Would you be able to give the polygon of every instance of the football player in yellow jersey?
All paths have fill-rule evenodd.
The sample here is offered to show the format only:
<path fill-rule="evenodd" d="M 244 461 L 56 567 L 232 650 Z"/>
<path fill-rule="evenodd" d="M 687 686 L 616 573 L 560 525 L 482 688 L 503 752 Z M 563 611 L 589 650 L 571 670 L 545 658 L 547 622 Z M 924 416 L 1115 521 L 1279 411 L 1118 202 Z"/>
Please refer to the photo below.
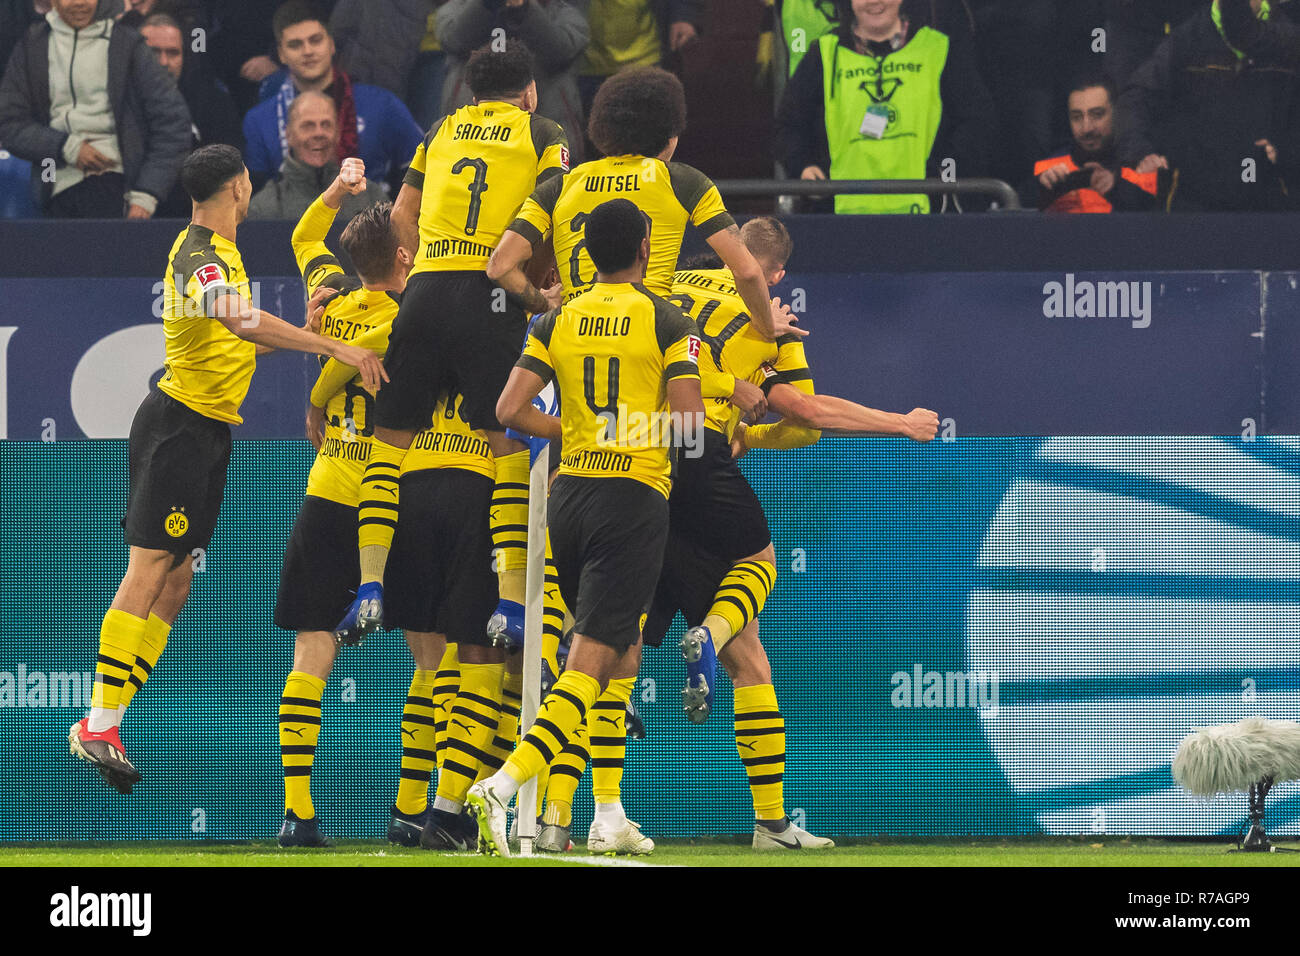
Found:
<path fill-rule="evenodd" d="M 783 792 L 785 737 L 768 659 L 758 636 L 757 617 L 776 579 L 774 551 L 763 508 L 732 456 L 731 440 L 737 428 L 747 435 L 728 406 L 712 402 L 702 457 L 682 461 L 670 501 L 671 525 L 665 563 L 645 629 L 645 643 L 658 646 L 679 608 L 690 626 L 680 646 L 688 664 L 688 681 L 682 695 L 689 719 L 703 723 L 711 709 L 718 659 L 735 686 L 735 735 L 737 751 L 747 771 L 756 817 L 753 846 L 761 850 L 826 848 L 834 845 L 795 826 L 785 814 Z M 725 268 L 687 270 L 677 274 L 672 298 L 697 320 L 705 345 L 700 361 L 723 373 L 764 383 L 769 405 L 788 417 L 776 425 L 754 425 L 747 431 L 751 442 L 774 448 L 816 442 L 822 428 L 879 432 L 929 442 L 937 432 L 937 414 L 918 408 L 905 415 L 886 413 L 837 398 L 815 395 L 802 343 L 787 335 L 770 344 L 750 330 L 748 316 Z M 762 266 L 769 286 L 781 281 L 793 246 L 783 225 L 771 216 L 747 221 L 741 235 Z"/>
<path fill-rule="evenodd" d="M 310 792 L 311 771 L 320 724 L 320 700 L 337 652 L 331 628 L 350 603 L 359 581 L 355 534 L 360 484 L 373 430 L 371 395 L 351 368 L 335 362 L 330 374 L 323 371 L 309 405 L 308 434 L 318 451 L 283 561 L 274 615 L 276 626 L 296 632 L 293 663 L 280 700 L 279 737 L 285 784 L 285 815 L 279 838 L 280 846 L 329 846 L 321 831 Z M 293 231 L 292 246 L 309 295 L 315 300 L 322 289 L 336 290 L 318 320 L 323 335 L 383 353 L 372 346 L 376 336 L 386 339 L 413 261 L 412 251 L 400 246 L 391 221 L 391 203 L 375 204 L 352 218 L 340 239 L 359 275 L 349 276 L 324 241 L 345 198 L 365 191 L 364 162 L 350 157 L 325 192 L 308 209 Z M 407 635 L 419 674 L 429 675 L 437 665 L 442 647 Z M 409 696 L 418 697 L 422 683 Z"/>
<path fill-rule="evenodd" d="M 594 100 L 589 125 L 590 137 L 606 157 L 579 165 L 565 177 L 539 184 L 506 232 L 488 264 L 488 276 L 513 293 L 531 297 L 538 295 L 523 273 L 523 266 L 546 235 L 551 233 L 565 301 L 583 292 L 594 280 L 594 269 L 585 238 L 585 223 L 594 207 L 612 198 L 628 198 L 643 212 L 649 224 L 652 251 L 644 285 L 661 297 L 669 293 L 686 225 L 694 225 L 736 276 L 737 287 L 753 313 L 768 300 L 761 269 L 740 240 L 738 230 L 712 181 L 690 165 L 670 162 L 686 122 L 685 95 L 680 81 L 671 73 L 652 67 L 624 70 L 604 82 Z M 764 312 L 754 325 L 771 340 L 776 336 L 769 316 Z"/>
<path fill-rule="evenodd" d="M 357 368 L 368 385 L 377 388 L 385 371 L 371 353 L 292 325 L 252 305 L 250 284 L 235 243 L 236 229 L 246 216 L 252 187 L 239 150 L 216 144 L 192 152 L 182 165 L 181 182 L 193 201 L 192 219 L 171 247 L 164 283 L 165 373 L 135 414 L 131 429 L 129 501 L 123 524 L 130 553 L 127 571 L 102 622 L 91 712 L 69 730 L 70 751 L 95 766 L 108 783 L 125 794 L 142 778 L 123 751 L 118 728 L 124 709 L 157 662 L 174 621 L 188 595 L 192 570 L 191 551 L 208 545 L 219 512 L 231 449 L 230 425 L 240 423 L 239 408 L 249 387 L 257 352 L 279 348 L 329 355 Z"/>
<path fill-rule="evenodd" d="M 398 482 L 402 460 L 416 433 L 425 427 L 440 396 L 453 390 L 463 396 L 462 410 L 473 429 L 484 431 L 498 466 L 491 509 L 495 543 L 508 551 L 498 561 L 502 627 L 508 618 L 522 634 L 523 540 L 527 510 L 528 457 L 524 443 L 507 438 L 495 414 L 495 402 L 513 366 L 526 328 L 526 310 L 544 311 L 551 303 L 540 294 L 512 300 L 483 274 L 490 253 L 534 186 L 567 170 L 567 146 L 563 131 L 554 122 L 534 114 L 537 96 L 531 55 L 521 43 L 511 39 L 499 53 L 487 46 L 471 55 L 464 74 L 476 101 L 437 122 L 415 154 L 392 213 L 404 244 L 418 244 L 415 266 L 394 326 L 387 358 L 391 380 L 376 398 L 376 431 L 365 475 L 358 529 L 362 576 L 356 600 L 334 632 L 341 642 L 354 643 L 383 623 L 383 574 L 400 510 Z"/>
<path fill-rule="evenodd" d="M 548 500 L 549 536 L 560 591 L 576 622 L 566 667 L 543 702 L 535 722 L 500 771 L 470 788 L 467 804 L 478 821 L 482 848 L 507 856 L 506 807 L 521 785 L 551 762 L 612 680 L 635 678 L 640 662 L 642 622 L 663 557 L 674 443 L 691 452 L 698 447 L 704 411 L 696 365 L 700 343 L 692 324 L 678 309 L 647 290 L 640 282 L 651 252 L 646 223 L 639 210 L 625 199 L 614 199 L 595 208 L 585 224 L 588 246 L 598 271 L 593 288 L 536 321 L 496 409 L 501 420 L 521 432 L 563 442 L 561 463 Z M 552 377 L 563 399 L 559 420 L 540 411 L 531 402 Z"/>

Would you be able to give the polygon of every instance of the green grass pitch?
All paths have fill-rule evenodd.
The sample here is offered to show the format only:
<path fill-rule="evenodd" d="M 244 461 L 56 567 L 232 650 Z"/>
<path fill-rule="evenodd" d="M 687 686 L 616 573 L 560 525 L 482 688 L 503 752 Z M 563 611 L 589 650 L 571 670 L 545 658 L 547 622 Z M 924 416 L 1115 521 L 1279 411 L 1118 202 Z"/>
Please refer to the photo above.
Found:
<path fill-rule="evenodd" d="M 1300 866 L 1300 853 L 1228 853 L 1230 840 L 1195 842 L 1138 838 L 1031 838 L 999 840 L 962 840 L 852 841 L 823 853 L 755 853 L 742 842 L 662 840 L 652 856 L 632 859 L 589 856 L 579 842 L 572 852 L 559 856 L 499 859 L 469 854 L 439 854 L 416 849 L 396 848 L 380 842 L 346 842 L 328 850 L 281 850 L 272 843 L 233 844 L 163 843 L 0 845 L 0 867 L 185 866 L 339 866 L 580 866 L 623 865 L 756 867 L 829 866 L 876 867 L 921 866 L 1137 867 L 1221 866 L 1225 867 Z"/>

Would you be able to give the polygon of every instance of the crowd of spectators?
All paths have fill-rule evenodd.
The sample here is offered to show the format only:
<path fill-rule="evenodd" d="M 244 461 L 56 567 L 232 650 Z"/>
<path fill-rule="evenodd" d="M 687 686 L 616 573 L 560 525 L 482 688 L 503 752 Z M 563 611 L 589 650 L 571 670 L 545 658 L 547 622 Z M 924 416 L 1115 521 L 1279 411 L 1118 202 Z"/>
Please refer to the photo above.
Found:
<path fill-rule="evenodd" d="M 252 216 L 295 219 L 350 155 L 363 158 L 372 182 L 340 218 L 394 192 L 425 131 L 438 118 L 471 100 L 462 75 L 469 53 L 501 36 L 518 37 L 535 55 L 539 111 L 567 129 L 574 163 L 595 156 L 583 119 L 602 80 L 623 68 L 653 64 L 679 68 L 683 50 L 707 57 L 712 34 L 732 33 L 728 56 L 706 64 L 709 71 L 754 74 L 753 96 L 771 102 L 775 134 L 743 148 L 763 151 L 774 176 L 808 180 L 998 177 L 1015 186 L 1025 206 L 1051 212 L 1294 209 L 1300 189 L 1300 0 L 287 0 L 0 0 L 0 214 L 66 217 L 186 217 L 190 203 L 176 180 L 184 155 L 201 144 L 226 143 L 242 149 L 256 188 Z M 917 195 L 846 195 L 805 202 L 803 209 L 844 213 L 927 212 L 982 208 L 978 199 Z M 752 22 L 748 45 L 735 43 L 735 31 Z M 751 63 L 734 63 L 735 49 L 753 50 Z"/>

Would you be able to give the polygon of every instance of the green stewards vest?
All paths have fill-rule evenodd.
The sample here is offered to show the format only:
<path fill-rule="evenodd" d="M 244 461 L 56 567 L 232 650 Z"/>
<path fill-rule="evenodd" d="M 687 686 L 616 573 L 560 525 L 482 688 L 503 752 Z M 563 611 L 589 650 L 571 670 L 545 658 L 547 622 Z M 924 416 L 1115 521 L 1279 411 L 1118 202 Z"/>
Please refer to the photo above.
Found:
<path fill-rule="evenodd" d="M 831 163 L 829 179 L 923 179 L 941 120 L 940 79 L 947 60 L 949 41 L 947 35 L 923 26 L 906 45 L 882 58 L 862 55 L 841 45 L 836 35 L 823 35 L 818 41 L 823 64 L 825 117 Z M 836 213 L 928 213 L 930 206 L 926 195 L 840 195 L 835 198 Z M 861 133 L 866 113 L 874 113 L 885 124 L 880 139 Z"/>
<path fill-rule="evenodd" d="M 833 25 L 831 20 L 815 0 L 783 0 L 780 13 L 782 31 L 785 39 L 789 62 L 788 67 L 791 77 L 805 54 L 811 50 L 818 38 L 830 31 Z"/>

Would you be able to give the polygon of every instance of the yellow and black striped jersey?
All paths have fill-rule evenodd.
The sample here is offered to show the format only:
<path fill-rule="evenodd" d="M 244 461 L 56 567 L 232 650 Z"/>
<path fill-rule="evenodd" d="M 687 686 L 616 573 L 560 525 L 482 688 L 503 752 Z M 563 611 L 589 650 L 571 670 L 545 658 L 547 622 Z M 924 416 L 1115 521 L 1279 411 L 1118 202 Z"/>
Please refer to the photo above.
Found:
<path fill-rule="evenodd" d="M 168 266 L 163 282 L 163 323 L 165 335 L 165 371 L 157 386 L 173 398 L 204 416 L 234 424 L 243 422 L 238 410 L 247 393 L 256 364 L 256 345 L 231 333 L 213 314 L 212 304 L 218 296 L 233 292 L 251 301 L 251 287 L 240 255 L 233 242 L 203 226 L 191 223 L 180 234 L 169 251 Z"/>
<path fill-rule="evenodd" d="M 412 272 L 483 270 L 496 245 L 525 200 L 538 184 L 568 169 L 568 147 L 563 130 L 555 122 L 504 102 L 485 102 L 463 107 L 435 122 L 416 152 L 403 182 L 422 191 L 419 219 L 419 247 Z"/>
<path fill-rule="evenodd" d="M 559 473 L 582 476 L 634 478 L 668 496 L 671 487 L 672 435 L 666 391 L 667 382 L 678 377 L 698 377 L 699 339 L 694 325 L 680 310 L 637 283 L 595 284 L 586 292 L 535 321 L 517 365 L 554 382 L 561 395 L 562 454 Z"/>
<path fill-rule="evenodd" d="M 681 270 L 675 274 L 670 300 L 679 306 L 696 321 L 704 346 L 700 361 L 702 377 L 716 372 L 768 388 L 780 382 L 790 383 L 811 394 L 812 379 L 801 338 L 793 334 L 782 335 L 775 343 L 762 338 L 753 327 L 729 269 Z M 712 396 L 705 399 L 707 425 L 730 439 L 741 414 L 726 397 Z"/>
<path fill-rule="evenodd" d="M 327 301 L 321 321 L 321 335 L 358 345 L 363 341 L 381 357 L 386 350 L 388 334 L 401 300 L 389 292 L 366 290 L 355 276 L 347 275 L 324 241 L 337 214 L 318 197 L 301 217 L 290 239 L 309 297 L 323 285 L 341 290 Z M 331 391 L 324 405 L 326 425 L 324 439 L 308 477 L 306 494 L 353 506 L 358 503 L 358 488 L 368 458 L 373 430 L 373 396 L 363 388 L 360 375 L 352 367 L 336 363 L 333 376 L 344 376 Z"/>
<path fill-rule="evenodd" d="M 368 457 L 373 430 L 368 425 L 374 398 L 362 388 L 353 368 L 333 359 L 326 363 L 311 393 L 312 404 L 326 408 L 326 439 L 313 465 L 306 493 L 355 506 L 359 503 L 359 486 Z M 471 430 L 461 413 L 462 396 L 442 396 L 436 407 L 430 427 L 416 435 L 402 463 L 401 474 L 437 468 L 458 468 L 495 478 L 495 465 L 484 432 Z M 355 340 L 355 344 L 383 357 L 386 353 L 392 323 L 379 326 Z M 365 415 L 366 428 L 357 430 L 354 418 L 349 422 L 348 413 Z M 326 455 L 331 437 L 338 439 L 331 454 Z"/>
<path fill-rule="evenodd" d="M 431 426 L 416 436 L 402 462 L 401 474 L 431 469 L 456 468 L 476 473 L 495 480 L 495 464 L 484 431 L 471 429 L 463 414 L 463 397 L 457 394 L 441 397 L 435 409 Z"/>
<path fill-rule="evenodd" d="M 712 181 L 690 165 L 634 155 L 602 158 L 582 164 L 561 179 L 552 179 L 540 185 L 527 200 L 510 228 L 536 246 L 549 232 L 553 234 L 553 246 L 566 301 L 589 288 L 595 280 L 595 268 L 584 244 L 586 218 L 601 203 L 621 197 L 633 202 L 649 220 L 650 258 L 644 282 L 648 290 L 663 297 L 669 295 L 687 222 L 693 224 L 706 238 L 735 224 Z"/>

